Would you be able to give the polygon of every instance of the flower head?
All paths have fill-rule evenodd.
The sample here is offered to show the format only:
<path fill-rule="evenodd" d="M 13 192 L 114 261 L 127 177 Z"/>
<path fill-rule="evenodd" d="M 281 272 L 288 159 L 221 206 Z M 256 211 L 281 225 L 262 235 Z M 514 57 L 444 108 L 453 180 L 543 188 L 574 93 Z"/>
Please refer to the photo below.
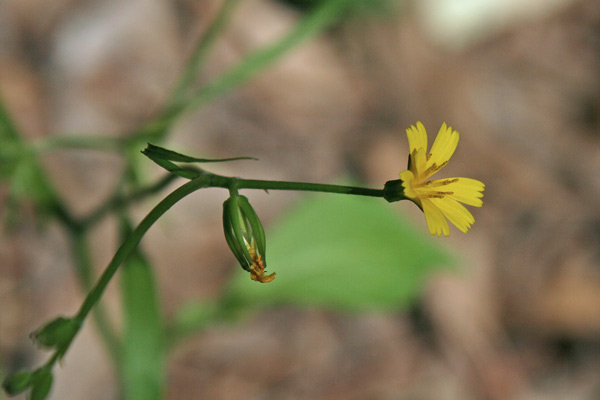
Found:
<path fill-rule="evenodd" d="M 406 130 L 410 149 L 408 169 L 400 173 L 400 180 L 386 183 L 386 190 L 396 192 L 385 197 L 391 201 L 400 199 L 398 191 L 401 185 L 403 191 L 402 196 L 411 200 L 421 208 L 425 215 L 428 228 L 432 235 L 449 235 L 449 227 L 447 219 L 465 234 L 474 222 L 474 217 L 461 203 L 479 208 L 483 203 L 481 199 L 485 186 L 482 182 L 474 179 L 461 177 L 432 180 L 428 179 L 446 165 L 456 149 L 459 139 L 459 133 L 443 123 L 428 154 L 428 140 L 425 128 L 421 122 L 417 122 L 416 126 L 412 126 Z"/>

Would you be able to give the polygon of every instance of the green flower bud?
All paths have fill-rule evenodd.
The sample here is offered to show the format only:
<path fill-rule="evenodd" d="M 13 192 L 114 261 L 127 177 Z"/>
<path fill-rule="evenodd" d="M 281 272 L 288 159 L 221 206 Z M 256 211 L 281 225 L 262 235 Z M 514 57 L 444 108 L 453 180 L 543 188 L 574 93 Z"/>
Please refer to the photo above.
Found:
<path fill-rule="evenodd" d="M 259 218 L 246 197 L 238 194 L 233 194 L 225 202 L 223 206 L 223 218 L 225 238 L 231 250 L 242 267 L 247 271 L 251 273 L 251 279 L 263 283 L 271 282 L 274 278 L 276 274 L 265 275 L 266 261 L 265 262 L 266 248 L 266 242 L 264 230 Z"/>
<path fill-rule="evenodd" d="M 31 334 L 30 337 L 42 346 L 48 348 L 62 348 L 68 345 L 77 331 L 77 324 L 70 318 L 58 317 Z"/>
<path fill-rule="evenodd" d="M 33 373 L 32 380 L 32 386 L 29 398 L 31 400 L 44 400 L 48 395 L 52 385 L 53 378 L 52 374 L 50 370 L 46 368 L 40 368 Z"/>
<path fill-rule="evenodd" d="M 32 380 L 32 372 L 28 371 L 20 371 L 16 373 L 11 375 L 10 375 L 4 379 L 2 383 L 2 387 L 7 394 L 11 396 L 18 394 L 26 390 L 31 386 Z"/>

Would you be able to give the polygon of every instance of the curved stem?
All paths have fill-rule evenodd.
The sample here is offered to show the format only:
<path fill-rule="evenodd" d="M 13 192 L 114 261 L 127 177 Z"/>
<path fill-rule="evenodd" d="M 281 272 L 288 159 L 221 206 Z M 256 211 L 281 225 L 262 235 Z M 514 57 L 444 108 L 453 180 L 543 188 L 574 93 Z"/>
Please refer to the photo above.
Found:
<path fill-rule="evenodd" d="M 150 227 L 168 210 L 180 200 L 197 190 L 209 187 L 219 187 L 234 191 L 242 189 L 283 190 L 306 191 L 346 194 L 376 197 L 384 197 L 384 190 L 348 186 L 312 183 L 246 179 L 227 177 L 205 172 L 173 191 L 151 210 L 119 248 L 97 282 L 85 298 L 78 312 L 73 319 L 81 328 L 85 319 L 93 308 L 99 301 L 109 283 L 122 263 L 130 256 Z M 62 356 L 59 351 L 48 361 L 47 366 L 53 363 Z M 62 351 L 66 351 L 67 345 Z"/>
<path fill-rule="evenodd" d="M 113 258 L 100 277 L 96 284 L 88 294 L 74 319 L 82 323 L 92 308 L 98 301 L 102 295 L 108 284 L 120 266 L 137 246 L 148 229 L 169 209 L 180 200 L 191 193 L 197 190 L 207 186 L 209 179 L 205 176 L 201 176 L 179 187 L 165 198 L 149 212 L 132 233 L 122 244 L 113 257 Z"/>
<path fill-rule="evenodd" d="M 72 252 L 81 285 L 86 292 L 92 287 L 93 282 L 91 257 L 89 251 L 87 236 L 86 231 L 76 232 L 72 232 Z M 101 337 L 115 365 L 119 369 L 120 349 L 120 345 L 114 330 L 110 322 L 105 310 L 99 303 L 94 310 L 93 315 L 97 327 Z"/>
<path fill-rule="evenodd" d="M 176 189 L 166 197 L 148 213 L 131 234 L 122 244 L 94 286 L 87 295 L 82 304 L 77 314 L 73 317 L 73 321 L 78 325 L 78 329 L 73 335 L 67 344 L 56 351 L 50 359 L 45 363 L 45 367 L 49 367 L 62 357 L 68 348 L 71 342 L 81 328 L 85 319 L 93 308 L 99 301 L 108 285 L 120 266 L 132 253 L 150 227 L 168 210 L 179 201 L 191 193 L 197 190 L 208 186 L 209 181 L 209 177 L 204 175 L 190 181 Z"/>

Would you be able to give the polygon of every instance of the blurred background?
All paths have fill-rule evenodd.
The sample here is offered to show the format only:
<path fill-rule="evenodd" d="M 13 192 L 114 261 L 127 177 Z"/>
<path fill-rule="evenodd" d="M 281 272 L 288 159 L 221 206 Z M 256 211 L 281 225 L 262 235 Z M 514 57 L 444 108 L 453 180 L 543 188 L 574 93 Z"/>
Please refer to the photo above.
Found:
<path fill-rule="evenodd" d="M 472 210 L 477 221 L 466 236 L 452 226 L 450 238 L 430 238 L 421 212 L 409 202 L 382 204 L 371 215 L 362 204 L 343 204 L 335 219 L 326 219 L 337 206 L 294 192 L 247 193 L 266 227 L 272 258 L 267 257 L 269 272 L 277 272 L 273 293 L 241 273 L 222 236 L 221 205 L 227 194 L 223 189 L 202 190 L 175 206 L 146 236 L 142 245 L 155 270 L 162 311 L 167 321 L 192 320 L 189 334 L 168 352 L 165 399 L 599 399 L 600 391 L 600 3 L 594 0 L 478 1 L 459 0 L 379 1 L 357 3 L 317 37 L 305 41 L 247 82 L 210 101 L 179 119 L 162 145 L 187 154 L 210 157 L 255 156 L 261 161 L 220 164 L 206 169 L 221 174 L 263 179 L 358 183 L 379 189 L 407 166 L 406 128 L 420 119 L 433 137 L 444 120 L 462 134 L 458 150 L 440 177 L 468 176 L 486 183 L 484 207 Z M 57 135 L 122 137 L 155 117 L 163 108 L 196 43 L 220 9 L 220 0 L 86 0 L 1 0 L 0 5 L 0 95 L 26 140 L 34 142 Z M 25 200 L 17 216 L 4 220 L 0 240 L 0 373 L 41 364 L 47 355 L 33 346 L 27 335 L 53 316 L 75 314 L 85 294 L 77 280 L 66 234 L 56 222 L 42 218 Z M 279 0 L 241 0 L 196 81 L 207 83 L 257 49 L 282 37 L 323 1 Z M 109 197 L 125 165 L 121 154 L 91 149 L 62 149 L 45 152 L 40 159 L 58 193 L 75 215 L 86 215 Z M 117 399 L 120 395 L 114 369 L 90 321 L 56 369 L 52 399 Z M 202 307 L 233 287 L 239 301 L 261 304 L 237 321 L 204 323 Z M 120 241 L 114 219 L 106 219 L 91 232 L 91 253 L 96 276 L 108 263 Z M 327 231 L 338 224 L 355 242 L 334 241 L 320 253 L 300 252 L 317 244 L 310 242 L 311 232 Z M 305 266 L 307 273 L 295 279 L 321 283 L 322 288 L 279 290 L 275 285 Z M 113 283 L 104 299 L 111 318 L 118 321 L 120 296 Z M 166 194 L 166 190 L 139 203 L 131 212 L 139 219 Z M 379 237 L 371 221 L 395 221 L 402 225 L 402 231 L 387 230 Z M 139 166 L 151 178 L 163 173 L 140 155 Z M 3 214 L 7 214 L 11 185 L 4 181 L 0 193 Z M 385 300 L 361 295 L 361 290 L 381 293 Z M 352 277 L 349 287 L 332 277 Z M 368 252 L 382 256 L 380 266 Z M 419 272 L 403 273 L 418 264 Z"/>

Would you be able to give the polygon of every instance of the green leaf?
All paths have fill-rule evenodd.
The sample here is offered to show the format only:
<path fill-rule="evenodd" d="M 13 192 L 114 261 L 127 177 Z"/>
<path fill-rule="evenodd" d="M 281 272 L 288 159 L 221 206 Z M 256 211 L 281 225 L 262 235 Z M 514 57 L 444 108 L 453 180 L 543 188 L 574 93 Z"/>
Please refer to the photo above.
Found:
<path fill-rule="evenodd" d="M 194 301 L 183 305 L 178 309 L 174 319 L 171 323 L 167 340 L 171 347 L 183 338 L 211 325 L 224 320 L 226 316 L 221 305 L 213 301 L 207 300 L 198 302 Z"/>
<path fill-rule="evenodd" d="M 3 147 L 0 151 L 0 178 L 10 177 L 11 195 L 18 200 L 26 199 L 32 199 L 38 207 L 43 208 L 50 206 L 56 197 L 50 184 L 42 169 L 33 154 L 28 153 L 26 142 L 22 138 L 20 133 L 14 121 L 8 111 L 0 95 L 0 147 Z"/>
<path fill-rule="evenodd" d="M 222 162 L 242 160 L 256 160 L 256 158 L 250 157 L 239 157 L 220 159 L 209 159 L 197 158 L 189 156 L 170 150 L 148 143 L 147 148 L 142 151 L 143 154 L 154 160 L 166 160 L 175 162 L 196 163 L 205 163 Z"/>
<path fill-rule="evenodd" d="M 17 140 L 20 138 L 18 130 L 9 112 L 5 106 L 4 101 L 0 95 L 0 137 L 3 141 L 12 140 Z"/>
<path fill-rule="evenodd" d="M 352 15 L 363 16 L 371 14 L 374 14 L 378 16 L 383 15 L 388 15 L 394 12 L 403 2 L 396 0 L 372 0 L 368 1 L 360 0 L 352 0 L 349 7 L 347 14 Z M 284 2 L 303 11 L 312 9 L 330 0 L 285 0 Z"/>
<path fill-rule="evenodd" d="M 11 180 L 11 194 L 18 199 L 32 199 L 36 204 L 42 208 L 49 206 L 53 202 L 54 196 L 52 190 L 48 187 L 46 178 L 43 171 L 34 158 L 30 157 L 24 157 L 17 161 Z"/>
<path fill-rule="evenodd" d="M 202 172 L 201 170 L 192 168 L 192 167 L 183 168 L 170 161 L 162 159 L 155 159 L 150 157 L 151 160 L 161 167 L 170 172 L 180 177 L 187 179 L 194 179 L 199 177 Z"/>
<path fill-rule="evenodd" d="M 124 398 L 131 400 L 158 400 L 163 398 L 165 382 L 165 349 L 163 322 L 160 310 L 156 283 L 151 267 L 139 250 L 136 250 L 125 263 L 122 268 L 121 286 L 124 306 L 123 370 Z"/>
<path fill-rule="evenodd" d="M 437 269 L 451 266 L 450 257 L 430 239 L 418 232 L 397 214 L 394 206 L 379 200 L 347 196 L 315 195 L 306 199 L 267 235 L 269 272 L 277 272 L 276 280 L 267 284 L 259 284 L 252 282 L 247 274 L 240 274 L 232 282 L 227 295 L 232 303 L 247 306 L 290 304 L 356 311 L 372 309 L 377 310 L 393 310 L 406 306 L 419 294 L 426 278 Z"/>

